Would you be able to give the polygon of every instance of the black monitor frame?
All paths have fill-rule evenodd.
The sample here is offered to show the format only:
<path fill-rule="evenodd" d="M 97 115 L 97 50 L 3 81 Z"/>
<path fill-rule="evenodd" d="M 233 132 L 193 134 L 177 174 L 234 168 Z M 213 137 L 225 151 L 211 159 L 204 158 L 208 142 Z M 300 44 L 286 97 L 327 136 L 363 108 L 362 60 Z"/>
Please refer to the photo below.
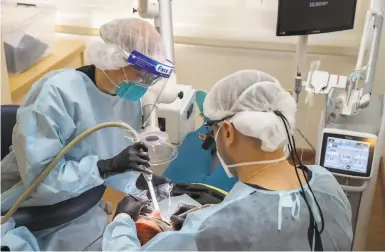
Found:
<path fill-rule="evenodd" d="M 306 30 L 290 31 L 281 31 L 281 24 L 282 20 L 281 19 L 281 15 L 280 15 L 283 10 L 282 5 L 282 1 L 297 1 L 295 0 L 279 0 L 278 11 L 277 23 L 276 30 L 276 36 L 292 36 L 305 35 L 318 34 L 334 32 L 339 31 L 350 30 L 354 28 L 357 4 L 357 0 L 355 0 L 354 8 L 353 13 L 353 19 L 351 24 L 350 25 L 331 27 L 329 27 L 321 29 L 310 29 Z"/>
<path fill-rule="evenodd" d="M 367 177 L 367 178 L 371 176 L 371 171 L 374 153 L 374 151 L 376 143 L 372 143 L 367 139 L 369 138 L 354 136 L 350 136 L 338 134 L 328 133 L 324 133 L 323 136 L 322 141 L 321 154 L 320 161 L 320 165 L 328 170 L 333 173 L 343 174 L 346 175 L 363 177 Z M 326 153 L 327 141 L 329 137 L 342 139 L 353 140 L 369 143 L 370 143 L 369 154 L 367 166 L 366 173 L 363 173 L 338 169 L 333 168 L 324 166 L 325 154 Z"/>

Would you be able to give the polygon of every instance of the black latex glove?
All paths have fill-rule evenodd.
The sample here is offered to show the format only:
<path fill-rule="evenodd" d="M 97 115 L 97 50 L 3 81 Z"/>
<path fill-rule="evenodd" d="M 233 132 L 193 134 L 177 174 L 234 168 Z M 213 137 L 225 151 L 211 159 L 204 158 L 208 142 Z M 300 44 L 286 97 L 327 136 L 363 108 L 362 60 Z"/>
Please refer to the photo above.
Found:
<path fill-rule="evenodd" d="M 175 230 L 179 231 L 182 227 L 186 217 L 187 217 L 187 215 L 183 217 L 177 216 L 184 213 L 194 208 L 196 208 L 196 206 L 192 205 L 181 204 L 174 214 L 170 217 L 170 219 L 173 223 Z"/>
<path fill-rule="evenodd" d="M 124 197 L 119 203 L 117 206 L 114 218 L 119 214 L 121 213 L 125 213 L 129 215 L 135 221 L 137 220 L 144 206 L 143 205 L 139 199 L 131 195 Z"/>
<path fill-rule="evenodd" d="M 153 173 L 152 178 L 152 182 L 154 187 L 156 187 L 160 185 L 168 183 L 171 184 L 172 182 L 171 180 L 166 177 L 154 175 Z M 149 190 L 148 185 L 145 179 L 143 174 L 141 174 L 138 178 L 136 182 L 136 187 L 140 190 Z"/>
<path fill-rule="evenodd" d="M 148 150 L 147 146 L 143 142 L 138 142 L 129 146 L 113 158 L 104 160 L 99 160 L 97 164 L 100 173 L 103 178 L 114 175 L 126 172 L 127 171 L 136 171 L 143 172 L 143 165 L 146 169 L 150 167 L 149 159 L 150 160 L 147 152 Z"/>
<path fill-rule="evenodd" d="M 140 215 L 149 215 L 155 210 L 150 206 L 146 206 L 144 207 L 143 207 L 140 213 Z"/>

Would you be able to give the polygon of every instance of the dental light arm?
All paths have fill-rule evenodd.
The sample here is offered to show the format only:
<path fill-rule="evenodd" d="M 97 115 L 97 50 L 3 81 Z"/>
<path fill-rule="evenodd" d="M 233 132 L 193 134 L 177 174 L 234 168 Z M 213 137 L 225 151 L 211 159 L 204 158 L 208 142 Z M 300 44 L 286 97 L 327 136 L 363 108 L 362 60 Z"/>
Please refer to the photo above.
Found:
<path fill-rule="evenodd" d="M 10 208 L 6 214 L 1 220 L 1 224 L 5 224 L 9 220 L 24 201 L 40 184 L 44 179 L 64 156 L 67 152 L 71 150 L 78 142 L 82 140 L 88 136 L 92 133 L 98 130 L 109 127 L 119 127 L 130 132 L 132 134 L 134 142 L 140 141 L 139 135 L 136 132 L 131 126 L 122 122 L 106 122 L 108 123 L 103 123 L 95 126 L 87 130 L 78 136 L 74 139 L 66 146 L 62 149 L 59 153 L 46 167 L 39 175 L 24 192 L 16 201 L 14 205 Z M 149 187 L 153 187 L 151 180 L 152 178 L 152 174 L 148 175 L 149 179 L 147 181 Z M 150 170 L 147 172 L 152 173 Z"/>
<path fill-rule="evenodd" d="M 370 26 L 373 26 L 373 38 L 367 66 L 365 73 L 366 77 L 365 80 L 365 84 L 364 88 L 363 95 L 371 93 L 373 88 L 373 83 L 379 50 L 380 44 L 381 35 L 383 23 L 383 15 L 382 11 L 377 9 L 378 10 L 368 10 L 366 18 L 366 22 L 359 52 L 356 69 L 357 71 L 361 71 L 363 67 L 363 59 L 367 50 L 367 46 L 368 40 L 367 38 L 370 34 Z M 354 87 L 356 88 L 356 82 Z M 370 21 L 373 20 L 373 22 Z"/>
<path fill-rule="evenodd" d="M 383 14 L 381 10 L 377 9 L 370 9 L 366 15 L 366 20 L 361 42 L 355 71 L 348 79 L 346 86 L 345 102 L 343 103 L 342 114 L 345 115 L 353 115 L 357 113 L 368 106 L 370 102 L 371 95 L 379 50 L 383 21 Z M 364 58 L 368 50 L 369 37 L 372 33 L 371 45 L 370 48 L 368 61 L 366 65 L 364 65 Z M 364 85 L 360 90 L 357 85 L 360 80 L 364 80 Z"/>
<path fill-rule="evenodd" d="M 156 111 L 157 107 L 155 106 L 158 104 L 169 104 L 173 102 L 177 99 L 183 99 L 183 94 L 175 85 L 169 84 L 176 82 L 174 72 L 167 81 L 167 79 L 162 80 L 149 88 L 142 100 L 142 103 L 144 132 L 151 132 L 160 131 L 158 124 L 158 119 Z"/>
<path fill-rule="evenodd" d="M 160 20 L 160 33 L 164 41 L 165 47 L 166 45 L 167 57 L 168 59 L 175 63 L 174 54 L 174 49 L 173 30 L 172 9 L 171 0 L 159 0 L 159 7 L 160 11 L 158 19 Z"/>
<path fill-rule="evenodd" d="M 138 0 L 138 11 L 139 15 L 143 18 L 147 18 L 154 19 L 155 26 L 163 39 L 166 48 L 167 54 L 167 58 L 173 62 L 174 62 L 174 47 L 173 30 L 172 9 L 171 0 Z"/>
<path fill-rule="evenodd" d="M 156 110 L 155 105 L 157 97 L 156 92 L 155 92 L 151 89 L 149 89 L 142 99 L 143 120 L 144 132 L 148 132 L 159 131 L 157 113 L 153 112 Z"/>
<path fill-rule="evenodd" d="M 148 19 L 154 19 L 154 24 L 162 38 L 166 48 L 167 58 L 175 64 L 174 51 L 172 8 L 171 0 L 138 0 L 138 9 L 133 11 L 137 11 L 140 17 Z M 176 76 L 174 72 L 167 81 L 149 89 L 142 101 L 144 123 L 145 125 L 144 132 L 159 131 L 158 124 L 158 120 L 156 112 L 156 104 L 163 103 L 169 104 L 175 101 L 178 97 L 182 98 L 184 94 L 180 94 L 180 90 L 178 90 L 172 85 L 176 83 Z"/>

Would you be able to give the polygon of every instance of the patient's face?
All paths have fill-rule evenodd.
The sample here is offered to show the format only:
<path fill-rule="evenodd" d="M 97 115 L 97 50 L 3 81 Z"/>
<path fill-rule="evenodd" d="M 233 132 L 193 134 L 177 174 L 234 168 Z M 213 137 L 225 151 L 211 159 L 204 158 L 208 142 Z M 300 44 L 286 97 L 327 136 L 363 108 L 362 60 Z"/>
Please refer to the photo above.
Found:
<path fill-rule="evenodd" d="M 161 216 L 159 212 L 154 211 L 149 215 L 141 215 L 135 223 L 139 240 L 142 246 L 152 239 L 154 237 L 159 233 L 161 232 L 174 230 L 172 226 L 168 223 L 162 220 Z"/>
<path fill-rule="evenodd" d="M 159 231 L 160 232 L 162 232 L 162 230 L 159 225 L 158 226 L 156 219 L 161 220 L 161 216 L 159 212 L 154 211 L 149 215 L 151 216 L 139 216 L 138 220 L 134 223 L 139 223 L 147 226 Z"/>

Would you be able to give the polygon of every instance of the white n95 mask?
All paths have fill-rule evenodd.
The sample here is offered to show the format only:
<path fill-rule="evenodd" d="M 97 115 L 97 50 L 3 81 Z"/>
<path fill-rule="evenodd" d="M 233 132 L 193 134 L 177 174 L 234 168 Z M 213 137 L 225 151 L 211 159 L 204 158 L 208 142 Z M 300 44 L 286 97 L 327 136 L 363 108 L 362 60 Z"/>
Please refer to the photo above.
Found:
<path fill-rule="evenodd" d="M 219 160 L 224 170 L 230 179 L 232 177 L 238 177 L 234 168 L 243 166 L 247 166 L 261 164 L 268 164 L 277 163 L 286 159 L 288 155 L 286 154 L 282 157 L 277 159 L 269 160 L 254 161 L 248 162 L 239 163 L 228 165 L 225 162 L 219 153 L 218 148 L 216 153 Z M 217 144 L 217 139 L 219 132 L 222 127 L 223 123 L 219 128 L 215 135 L 215 141 Z M 232 168 L 231 170 L 229 169 Z"/>
<path fill-rule="evenodd" d="M 233 177 L 234 175 L 236 178 L 236 173 L 235 171 L 231 172 L 230 171 L 228 166 L 220 155 L 218 150 L 217 148 L 216 154 L 224 170 L 229 178 Z M 215 135 L 214 139 L 217 144 L 217 139 L 219 132 L 222 127 L 223 123 L 218 129 L 218 130 Z"/>
<path fill-rule="evenodd" d="M 230 172 L 229 168 L 224 161 L 217 150 L 216 154 L 224 170 L 229 178 L 230 178 L 235 176 L 236 178 L 236 172 L 232 171 L 234 172 Z"/>

